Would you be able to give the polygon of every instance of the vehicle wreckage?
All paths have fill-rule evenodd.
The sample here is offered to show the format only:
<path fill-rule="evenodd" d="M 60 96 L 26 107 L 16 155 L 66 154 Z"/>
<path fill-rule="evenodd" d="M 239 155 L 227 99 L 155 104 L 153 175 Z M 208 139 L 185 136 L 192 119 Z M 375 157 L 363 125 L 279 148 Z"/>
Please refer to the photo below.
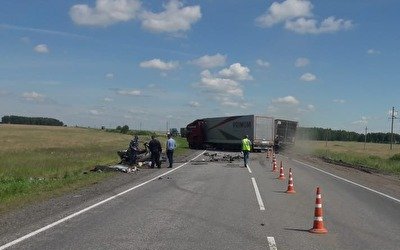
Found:
<path fill-rule="evenodd" d="M 126 173 L 133 173 L 137 172 L 141 168 L 147 168 L 151 167 L 151 154 L 148 147 L 148 142 L 143 143 L 143 149 L 139 148 L 134 152 L 132 152 L 130 147 L 127 149 L 116 151 L 120 159 L 119 163 L 115 165 L 97 165 L 90 171 L 99 172 L 109 172 L 116 171 Z M 196 165 L 200 163 L 213 162 L 231 162 L 244 158 L 240 153 L 229 154 L 231 153 L 211 152 L 206 152 L 202 155 L 206 157 L 199 160 L 191 161 Z M 162 155 L 160 160 L 162 162 L 166 162 L 166 156 Z"/>
<path fill-rule="evenodd" d="M 148 141 L 143 144 L 143 149 L 139 148 L 133 152 L 131 148 L 126 149 L 117 151 L 117 153 L 120 159 L 119 163 L 115 165 L 97 165 L 90 171 L 99 172 L 106 172 L 117 171 L 125 173 L 133 173 L 139 170 L 139 168 L 150 167 L 151 165 L 151 155 L 148 146 Z M 161 162 L 165 162 L 166 160 L 165 155 L 160 158 Z"/>

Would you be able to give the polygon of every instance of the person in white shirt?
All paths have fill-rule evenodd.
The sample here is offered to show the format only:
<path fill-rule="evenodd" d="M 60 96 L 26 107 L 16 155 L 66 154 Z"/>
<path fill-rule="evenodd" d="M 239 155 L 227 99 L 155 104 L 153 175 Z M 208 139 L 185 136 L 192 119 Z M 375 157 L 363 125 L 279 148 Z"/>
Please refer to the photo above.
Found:
<path fill-rule="evenodd" d="M 172 168 L 173 164 L 173 156 L 174 150 L 176 147 L 176 143 L 174 139 L 172 138 L 171 134 L 168 133 L 167 135 L 168 139 L 166 143 L 166 152 L 169 163 L 169 164 L 168 168 Z"/>

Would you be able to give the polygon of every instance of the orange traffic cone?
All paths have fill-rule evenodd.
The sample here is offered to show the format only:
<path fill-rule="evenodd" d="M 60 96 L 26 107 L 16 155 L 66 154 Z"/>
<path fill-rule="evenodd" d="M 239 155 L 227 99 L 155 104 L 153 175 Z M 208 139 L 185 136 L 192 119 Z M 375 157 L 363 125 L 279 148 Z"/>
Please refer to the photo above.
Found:
<path fill-rule="evenodd" d="M 280 163 L 280 174 L 278 178 L 278 179 L 283 180 L 285 179 L 283 165 L 282 164 L 282 160 Z"/>
<path fill-rule="evenodd" d="M 272 164 L 273 168 L 272 166 L 272 172 L 276 172 L 276 160 L 274 157 Z"/>
<path fill-rule="evenodd" d="M 323 218 L 322 202 L 322 198 L 319 187 L 317 187 L 316 196 L 315 212 L 314 213 L 315 218 L 314 219 L 313 228 L 309 230 L 309 232 L 314 233 L 321 234 L 325 234 L 328 232 L 326 228 L 324 227 Z"/>
<path fill-rule="evenodd" d="M 293 194 L 297 192 L 294 189 L 293 178 L 291 170 L 291 167 L 289 170 L 289 174 L 288 187 L 286 193 L 291 194 Z"/>

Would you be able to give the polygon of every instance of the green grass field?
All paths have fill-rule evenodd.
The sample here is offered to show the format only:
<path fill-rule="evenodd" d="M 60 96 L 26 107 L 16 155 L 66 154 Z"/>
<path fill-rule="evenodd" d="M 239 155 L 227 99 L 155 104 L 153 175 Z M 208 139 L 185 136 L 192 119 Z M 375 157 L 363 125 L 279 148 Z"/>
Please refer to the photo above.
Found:
<path fill-rule="evenodd" d="M 324 157 L 337 162 L 342 162 L 353 165 L 363 166 L 381 173 L 400 175 L 400 145 L 393 145 L 392 150 L 390 150 L 390 145 L 386 144 L 368 143 L 366 144 L 358 142 L 320 141 L 297 141 L 294 150 L 299 153 L 308 154 L 320 157 Z"/>
<path fill-rule="evenodd" d="M 88 171 L 96 165 L 104 165 L 117 163 L 119 159 L 116 151 L 127 148 L 132 136 L 116 133 L 111 133 L 93 129 L 40 126 L 10 125 L 2 124 L 0 128 L 0 212 L 4 212 L 11 208 L 64 193 L 77 188 L 97 182 L 112 175 L 114 173 L 96 173 Z M 187 146 L 184 140 L 177 138 L 178 146 L 177 155 L 183 152 Z M 149 140 L 149 136 L 139 136 L 140 146 L 144 142 Z M 165 145 L 165 137 L 159 136 L 161 143 Z"/>

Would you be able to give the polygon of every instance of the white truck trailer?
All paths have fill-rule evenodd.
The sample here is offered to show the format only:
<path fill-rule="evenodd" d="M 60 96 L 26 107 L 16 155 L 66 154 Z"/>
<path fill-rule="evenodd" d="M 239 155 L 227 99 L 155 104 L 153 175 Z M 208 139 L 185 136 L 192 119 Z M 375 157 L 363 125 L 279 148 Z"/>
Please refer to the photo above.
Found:
<path fill-rule="evenodd" d="M 266 150 L 274 145 L 275 122 L 273 117 L 253 115 L 244 115 L 240 116 L 219 117 L 198 119 L 187 125 L 186 135 L 190 148 L 203 148 L 212 147 L 220 149 L 240 149 L 241 145 L 241 141 L 245 135 L 248 135 L 253 144 L 253 150 L 256 151 Z"/>

